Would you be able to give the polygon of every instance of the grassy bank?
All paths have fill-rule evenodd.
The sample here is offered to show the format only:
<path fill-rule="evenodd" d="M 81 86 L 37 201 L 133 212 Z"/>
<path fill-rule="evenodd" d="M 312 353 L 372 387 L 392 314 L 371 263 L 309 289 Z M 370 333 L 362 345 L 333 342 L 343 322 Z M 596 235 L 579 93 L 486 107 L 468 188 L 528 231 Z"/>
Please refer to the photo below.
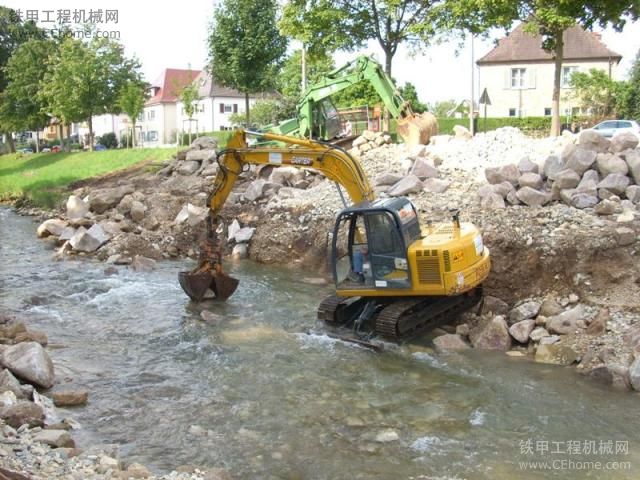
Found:
<path fill-rule="evenodd" d="M 47 153 L 24 155 L 16 154 L 0 156 L 0 199 L 5 201 L 25 197 L 38 206 L 51 207 L 58 201 L 63 191 L 73 182 L 102 175 L 127 168 L 142 162 L 166 160 L 176 151 L 172 149 L 154 148 L 110 150 L 96 152 L 54 153 Z"/>

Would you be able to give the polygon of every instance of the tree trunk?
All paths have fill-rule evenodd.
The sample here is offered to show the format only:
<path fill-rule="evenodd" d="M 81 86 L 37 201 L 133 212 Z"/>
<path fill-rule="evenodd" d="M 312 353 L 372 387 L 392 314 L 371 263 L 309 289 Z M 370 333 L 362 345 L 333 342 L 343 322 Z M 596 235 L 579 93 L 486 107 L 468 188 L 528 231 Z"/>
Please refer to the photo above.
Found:
<path fill-rule="evenodd" d="M 71 124 L 69 123 L 68 122 L 67 127 L 66 144 L 64 149 L 66 152 L 70 152 L 71 150 Z M 61 128 L 64 128 L 64 124 L 63 127 Z"/>
<path fill-rule="evenodd" d="M 35 145 L 36 149 L 36 153 L 38 153 L 40 152 L 39 141 L 39 133 L 37 129 L 37 127 L 35 131 L 36 136 Z"/>
<path fill-rule="evenodd" d="M 245 91 L 245 103 L 246 117 L 245 115 L 246 127 L 247 129 L 250 128 L 250 117 L 249 98 L 249 93 Z"/>
<path fill-rule="evenodd" d="M 555 34 L 554 64 L 555 64 L 553 93 L 552 98 L 552 116 L 550 136 L 560 136 L 560 88 L 563 57 L 563 31 L 558 29 Z"/>
<path fill-rule="evenodd" d="M 14 153 L 16 152 L 15 143 L 13 137 L 13 132 L 6 132 L 5 134 L 7 141 L 7 142 L 9 149 L 9 153 Z"/>
<path fill-rule="evenodd" d="M 389 51 L 385 49 L 385 72 L 391 79 L 391 74 L 393 54 Z M 386 132 L 390 132 L 390 116 L 389 109 L 385 106 L 384 110 L 382 130 Z"/>
<path fill-rule="evenodd" d="M 132 122 L 132 129 L 131 140 L 130 138 L 132 148 L 135 148 L 136 146 L 136 123 L 134 119 Z"/>
<path fill-rule="evenodd" d="M 91 114 L 88 119 L 89 137 L 89 149 L 90 151 L 94 151 L 93 133 L 92 116 Z"/>

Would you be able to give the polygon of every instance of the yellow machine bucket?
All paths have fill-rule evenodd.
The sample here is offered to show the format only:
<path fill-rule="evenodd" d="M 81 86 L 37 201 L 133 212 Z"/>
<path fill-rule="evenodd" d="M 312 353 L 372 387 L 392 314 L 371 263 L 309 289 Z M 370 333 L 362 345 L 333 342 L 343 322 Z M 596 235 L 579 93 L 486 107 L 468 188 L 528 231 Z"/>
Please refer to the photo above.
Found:
<path fill-rule="evenodd" d="M 431 137 L 438 133 L 437 120 L 435 116 L 428 112 L 421 114 L 413 114 L 397 120 L 397 133 L 404 141 L 404 143 L 410 146 L 421 144 L 428 144 Z"/>

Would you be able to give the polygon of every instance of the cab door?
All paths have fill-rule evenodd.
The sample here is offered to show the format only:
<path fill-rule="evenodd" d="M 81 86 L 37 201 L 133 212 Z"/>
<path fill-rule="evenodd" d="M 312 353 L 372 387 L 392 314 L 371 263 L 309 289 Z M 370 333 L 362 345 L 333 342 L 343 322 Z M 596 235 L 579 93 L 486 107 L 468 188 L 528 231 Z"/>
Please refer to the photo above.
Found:
<path fill-rule="evenodd" d="M 366 219 L 368 246 L 368 254 L 371 265 L 371 271 L 376 288 L 411 288 L 410 274 L 407 259 L 407 250 L 396 219 L 389 211 L 377 211 L 366 214 Z"/>

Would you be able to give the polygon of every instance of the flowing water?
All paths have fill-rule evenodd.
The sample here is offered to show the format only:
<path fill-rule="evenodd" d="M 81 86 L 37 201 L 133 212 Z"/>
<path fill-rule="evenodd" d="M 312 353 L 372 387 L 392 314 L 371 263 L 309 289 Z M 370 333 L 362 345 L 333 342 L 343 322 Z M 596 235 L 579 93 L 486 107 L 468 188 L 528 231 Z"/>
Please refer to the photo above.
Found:
<path fill-rule="evenodd" d="M 304 284 L 300 278 L 314 274 L 244 263 L 230 268 L 241 281 L 239 290 L 226 304 L 211 303 L 205 307 L 225 318 L 219 325 L 205 324 L 177 285 L 177 273 L 187 262 L 161 262 L 153 273 L 132 273 L 123 266 L 115 276 L 104 275 L 104 265 L 90 261 L 53 262 L 45 241 L 35 239 L 35 222 L 0 208 L 0 307 L 23 313 L 32 327 L 48 333 L 59 383 L 87 386 L 91 397 L 86 407 L 57 410 L 60 417 L 71 416 L 84 426 L 74 435 L 81 446 L 116 442 L 125 461 L 143 463 L 160 472 L 185 464 L 227 468 L 238 479 L 493 479 L 584 478 L 627 479 L 640 478 L 640 423 L 638 395 L 606 390 L 579 377 L 571 368 L 539 365 L 520 359 L 483 353 L 440 355 L 406 347 L 378 354 L 313 332 L 316 305 L 331 289 Z M 546 462 L 548 470 L 535 471 L 521 462 Z"/>

